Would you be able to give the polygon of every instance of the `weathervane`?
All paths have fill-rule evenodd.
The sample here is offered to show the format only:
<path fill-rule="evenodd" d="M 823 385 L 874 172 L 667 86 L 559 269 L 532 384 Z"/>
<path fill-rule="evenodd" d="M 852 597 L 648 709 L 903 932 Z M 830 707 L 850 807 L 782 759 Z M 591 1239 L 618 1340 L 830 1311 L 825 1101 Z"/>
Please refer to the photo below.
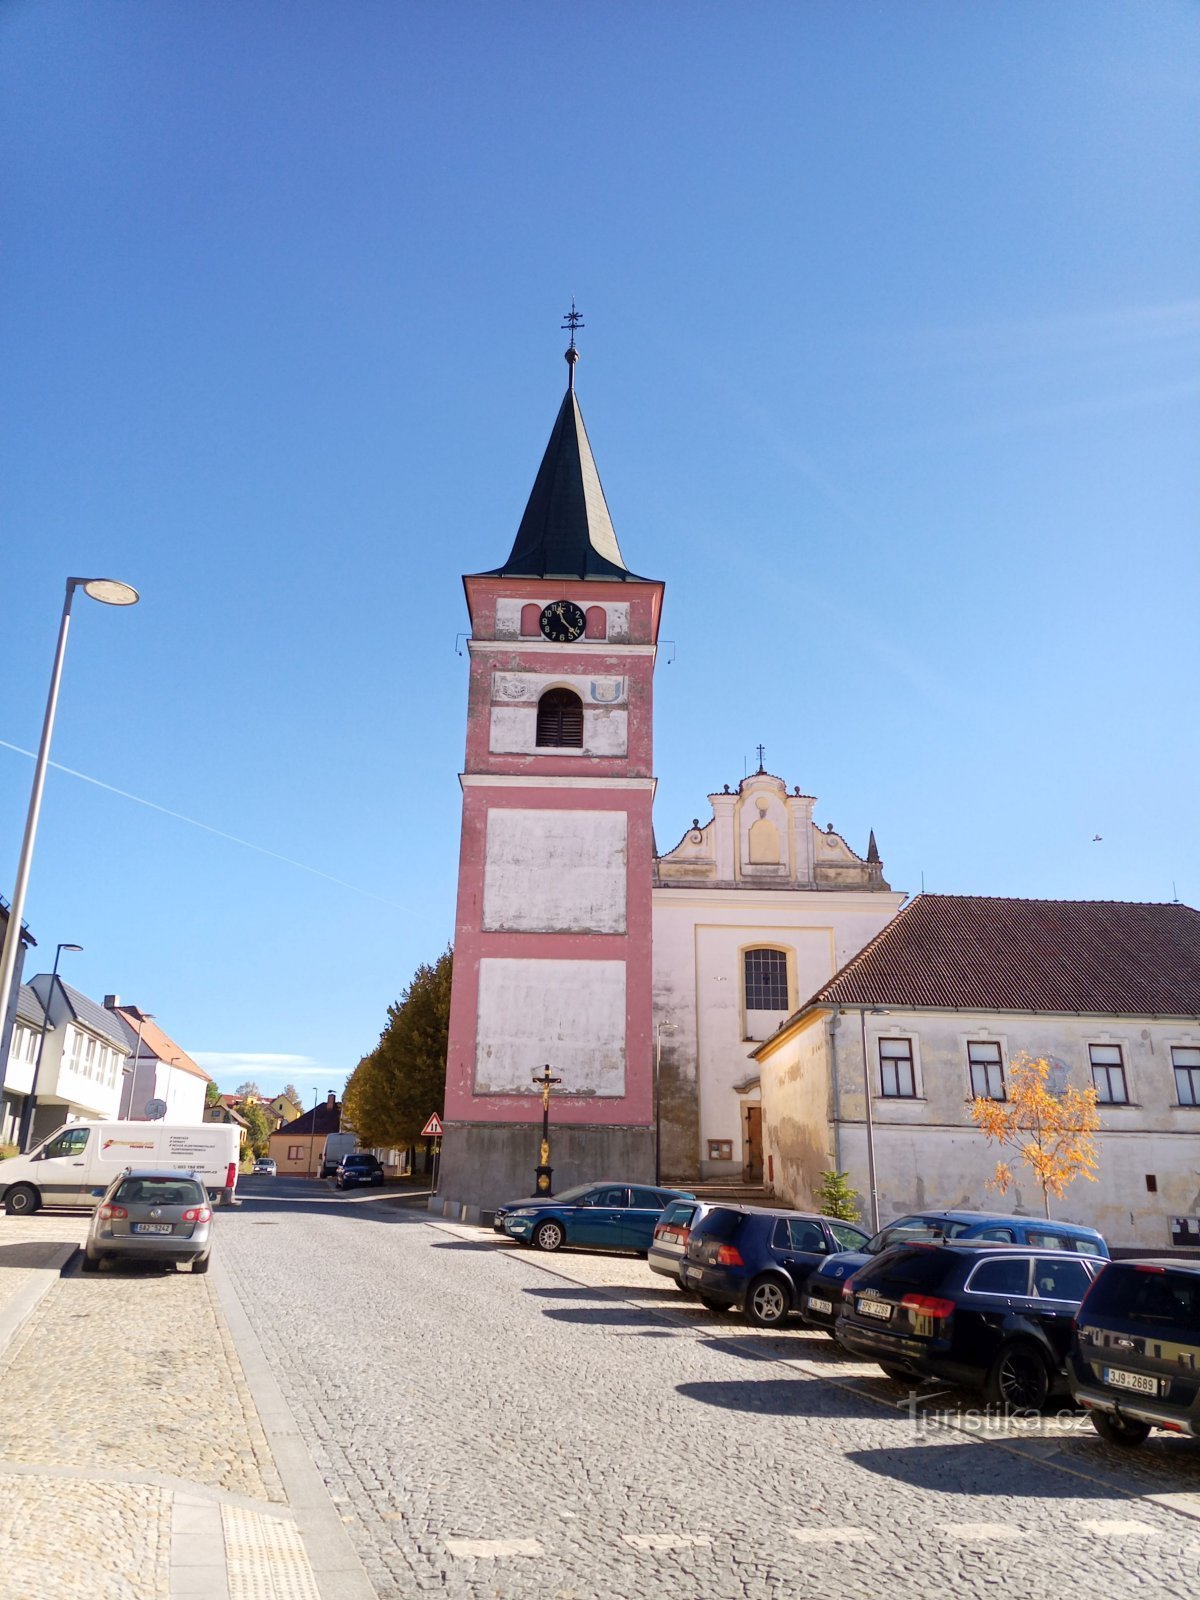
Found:
<path fill-rule="evenodd" d="M 573 390 L 574 372 L 574 366 L 579 356 L 577 348 L 575 335 L 578 328 L 585 326 L 582 315 L 576 308 L 574 297 L 572 297 L 571 310 L 566 314 L 561 330 L 570 332 L 570 341 L 565 356 L 569 369 L 569 388 Z"/>

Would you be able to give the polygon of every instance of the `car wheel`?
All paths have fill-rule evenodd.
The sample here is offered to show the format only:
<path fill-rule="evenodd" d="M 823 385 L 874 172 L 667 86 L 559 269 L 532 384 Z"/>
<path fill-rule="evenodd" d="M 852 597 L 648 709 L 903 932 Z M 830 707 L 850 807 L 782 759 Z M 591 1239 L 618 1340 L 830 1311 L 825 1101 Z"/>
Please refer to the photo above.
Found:
<path fill-rule="evenodd" d="M 191 1270 L 192 1274 L 200 1274 L 207 1273 L 209 1269 L 211 1258 L 211 1254 L 207 1254 L 201 1257 L 193 1258 L 191 1265 Z"/>
<path fill-rule="evenodd" d="M 82 1259 L 81 1266 L 82 1272 L 90 1274 L 98 1272 L 100 1268 L 101 1262 L 100 1258 L 85 1251 Z"/>
<path fill-rule="evenodd" d="M 728 1309 L 728 1305 L 726 1301 L 719 1300 L 711 1296 L 700 1293 L 698 1297 L 702 1305 L 708 1310 L 712 1312 L 723 1312 Z"/>
<path fill-rule="evenodd" d="M 537 1248 L 544 1251 L 554 1251 L 560 1248 L 565 1238 L 564 1230 L 561 1224 L 552 1220 L 547 1220 L 536 1227 L 533 1232 L 532 1241 Z"/>
<path fill-rule="evenodd" d="M 989 1402 L 1016 1410 L 1040 1410 L 1048 1398 L 1051 1385 L 1051 1375 L 1043 1356 L 1034 1344 L 1024 1341 L 1015 1341 L 1005 1346 L 999 1353 L 988 1374 L 985 1392 Z"/>
<path fill-rule="evenodd" d="M 1150 1425 L 1140 1420 L 1121 1418 L 1093 1408 L 1089 1414 L 1093 1426 L 1101 1438 L 1107 1443 L 1125 1448 L 1137 1447 L 1144 1443 L 1151 1430 Z"/>
<path fill-rule="evenodd" d="M 34 1214 L 40 1208 L 40 1199 L 36 1190 L 31 1185 L 19 1184 L 8 1190 L 5 1202 L 7 1213 L 14 1216 L 26 1216 Z"/>
<path fill-rule="evenodd" d="M 775 1278 L 763 1276 L 752 1281 L 747 1291 L 745 1301 L 745 1314 L 748 1320 L 757 1326 L 770 1328 L 779 1326 L 786 1320 L 790 1309 L 790 1298 L 782 1284 Z"/>

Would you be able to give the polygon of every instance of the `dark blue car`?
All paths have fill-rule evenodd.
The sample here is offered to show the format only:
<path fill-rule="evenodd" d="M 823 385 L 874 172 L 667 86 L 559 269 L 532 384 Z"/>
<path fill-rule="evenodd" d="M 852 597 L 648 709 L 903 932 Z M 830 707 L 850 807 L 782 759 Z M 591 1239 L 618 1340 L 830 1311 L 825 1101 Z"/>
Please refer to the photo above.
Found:
<path fill-rule="evenodd" d="M 548 1200 L 532 1200 L 504 1209 L 503 1227 L 509 1237 L 550 1252 L 566 1244 L 647 1253 L 653 1240 L 654 1227 L 666 1206 L 674 1199 L 690 1197 L 682 1191 L 606 1180 L 572 1189 Z"/>
<path fill-rule="evenodd" d="M 799 1306 L 804 1287 L 811 1273 L 832 1254 L 867 1244 L 866 1232 L 848 1223 L 818 1215 L 720 1204 L 712 1208 L 691 1230 L 679 1275 L 682 1287 L 696 1294 L 708 1309 L 742 1308 L 749 1320 L 761 1327 L 778 1326 Z"/>
<path fill-rule="evenodd" d="M 1028 1245 L 1038 1249 L 1056 1249 L 1083 1255 L 1107 1257 L 1109 1253 L 1103 1237 L 1096 1230 L 1074 1224 L 1031 1217 L 963 1210 L 925 1211 L 902 1217 L 881 1230 L 861 1250 L 830 1257 L 809 1279 L 800 1308 L 804 1322 L 832 1334 L 841 1309 L 841 1293 L 847 1279 L 884 1250 L 895 1245 L 956 1240 L 976 1240 L 999 1245 Z"/>

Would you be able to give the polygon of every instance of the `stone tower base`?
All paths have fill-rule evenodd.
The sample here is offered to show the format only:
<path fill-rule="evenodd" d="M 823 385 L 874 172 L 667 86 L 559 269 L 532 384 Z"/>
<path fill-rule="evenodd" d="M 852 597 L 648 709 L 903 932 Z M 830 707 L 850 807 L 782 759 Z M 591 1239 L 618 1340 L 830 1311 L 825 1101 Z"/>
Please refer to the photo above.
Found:
<path fill-rule="evenodd" d="M 503 1202 L 533 1195 L 542 1130 L 540 1118 L 536 1123 L 447 1123 L 444 1130 L 437 1194 L 430 1200 L 430 1211 L 474 1222 Z M 554 1193 L 580 1184 L 608 1179 L 636 1183 L 654 1183 L 654 1130 L 646 1126 L 553 1125 L 550 1132 Z"/>

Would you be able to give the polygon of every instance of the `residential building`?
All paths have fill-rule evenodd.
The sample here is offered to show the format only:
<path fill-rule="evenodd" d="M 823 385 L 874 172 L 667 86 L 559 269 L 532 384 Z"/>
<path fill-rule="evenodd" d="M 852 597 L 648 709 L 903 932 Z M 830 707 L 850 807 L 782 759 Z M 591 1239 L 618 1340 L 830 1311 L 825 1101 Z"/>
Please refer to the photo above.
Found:
<path fill-rule="evenodd" d="M 241 1147 L 245 1147 L 248 1136 L 248 1126 L 244 1117 L 234 1108 L 223 1103 L 223 1099 L 207 1105 L 203 1109 L 202 1121 L 238 1126 Z"/>
<path fill-rule="evenodd" d="M 341 1105 L 334 1092 L 330 1091 L 325 1102 L 303 1113 L 271 1134 L 269 1144 L 269 1154 L 276 1161 L 278 1174 L 319 1175 L 322 1151 L 327 1135 L 341 1131 Z"/>
<path fill-rule="evenodd" d="M 11 1143 L 20 1118 L 26 1090 L 9 1087 L 8 1076 L 10 1065 L 15 1069 L 17 1078 L 23 1080 L 25 1076 L 18 1063 L 10 1059 L 25 960 L 28 950 L 36 946 L 36 942 L 27 925 L 22 921 L 20 944 L 18 948 L 11 989 L 5 1005 L 5 997 L 0 996 L 0 1144 Z M 6 940 L 9 920 L 9 902 L 0 895 L 0 950 Z"/>
<path fill-rule="evenodd" d="M 45 1011 L 36 993 L 27 984 L 20 984 L 18 994 L 4 1083 L 4 1095 L 0 1111 L 0 1145 L 16 1145 L 19 1141 L 19 1127 L 25 1104 L 32 1087 Z"/>
<path fill-rule="evenodd" d="M 973 1124 L 973 1098 L 1004 1098 L 1012 1062 L 1023 1054 L 1050 1062 L 1050 1088 L 1094 1086 L 1099 1099 L 1098 1180 L 1077 1179 L 1051 1207 L 1053 1215 L 1099 1228 L 1113 1244 L 1159 1248 L 1200 1243 L 1200 911 L 1181 905 L 924 895 L 915 900 L 753 1052 L 760 1068 L 767 1177 L 781 1201 L 810 1208 L 823 1170 L 845 1170 L 869 1207 L 872 1159 L 882 1221 L 914 1208 L 984 1206 L 1040 1215 L 1043 1195 L 1028 1168 L 1013 1160 L 1014 1182 L 1004 1201 L 989 1184 L 1002 1154 Z"/>
<path fill-rule="evenodd" d="M 129 1071 L 122 1094 L 120 1116 L 127 1121 L 149 1119 L 152 1104 L 165 1107 L 160 1119 L 172 1123 L 195 1124 L 202 1120 L 209 1075 L 162 1029 L 154 1018 L 134 1006 L 120 1004 L 119 996 L 107 995 L 104 1006 L 125 1025 L 129 1040 Z"/>
<path fill-rule="evenodd" d="M 46 972 L 32 977 L 28 986 L 49 1015 L 38 1078 L 31 1139 L 35 1144 L 66 1122 L 81 1119 L 117 1119 L 120 1111 L 124 1075 L 130 1043 L 122 1020 L 70 985 Z"/>

